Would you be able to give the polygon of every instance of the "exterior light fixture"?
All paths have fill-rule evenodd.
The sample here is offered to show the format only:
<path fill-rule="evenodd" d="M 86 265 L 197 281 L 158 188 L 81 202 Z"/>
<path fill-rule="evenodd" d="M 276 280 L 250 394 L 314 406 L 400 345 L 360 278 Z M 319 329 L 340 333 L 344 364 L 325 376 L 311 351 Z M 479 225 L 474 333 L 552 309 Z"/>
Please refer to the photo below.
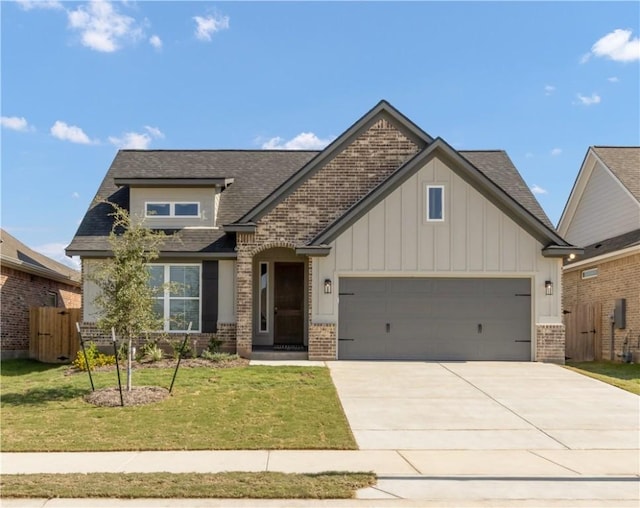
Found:
<path fill-rule="evenodd" d="M 575 259 L 576 255 L 574 253 L 570 253 L 572 254 L 569 254 L 568 259 L 571 260 Z"/>
<path fill-rule="evenodd" d="M 332 292 L 332 281 L 329 279 L 325 279 L 324 282 L 324 294 L 331 294 Z"/>
<path fill-rule="evenodd" d="M 549 296 L 553 295 L 553 285 L 552 281 L 548 280 L 546 281 L 545 282 L 545 293 L 548 297 Z"/>

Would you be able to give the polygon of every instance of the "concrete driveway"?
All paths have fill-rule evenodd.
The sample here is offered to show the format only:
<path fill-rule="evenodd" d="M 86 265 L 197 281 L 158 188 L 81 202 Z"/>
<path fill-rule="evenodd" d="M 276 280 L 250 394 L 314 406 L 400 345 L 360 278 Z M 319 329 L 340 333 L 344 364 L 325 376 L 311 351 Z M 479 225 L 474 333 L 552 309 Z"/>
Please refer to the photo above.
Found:
<path fill-rule="evenodd" d="M 335 385 L 359 447 L 365 450 L 396 450 L 422 475 L 490 475 L 509 476 L 638 475 L 640 467 L 640 397 L 555 365 L 535 363 L 471 362 L 432 363 L 424 362 L 341 362 L 328 362 Z"/>

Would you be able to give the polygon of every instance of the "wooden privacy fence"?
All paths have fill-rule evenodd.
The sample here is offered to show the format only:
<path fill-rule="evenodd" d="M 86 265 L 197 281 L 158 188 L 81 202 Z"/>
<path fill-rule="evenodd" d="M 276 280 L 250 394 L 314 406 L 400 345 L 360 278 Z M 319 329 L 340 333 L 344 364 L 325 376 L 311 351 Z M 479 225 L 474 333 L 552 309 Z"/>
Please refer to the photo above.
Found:
<path fill-rule="evenodd" d="M 30 308 L 30 358 L 46 363 L 65 363 L 74 360 L 79 347 L 79 339 L 75 324 L 81 320 L 81 309 L 75 308 L 68 309 L 55 307 Z"/>
<path fill-rule="evenodd" d="M 600 360 L 602 356 L 602 347 L 601 304 L 581 304 L 565 309 L 565 331 L 566 335 L 565 350 L 565 356 L 572 361 L 585 361 Z"/>

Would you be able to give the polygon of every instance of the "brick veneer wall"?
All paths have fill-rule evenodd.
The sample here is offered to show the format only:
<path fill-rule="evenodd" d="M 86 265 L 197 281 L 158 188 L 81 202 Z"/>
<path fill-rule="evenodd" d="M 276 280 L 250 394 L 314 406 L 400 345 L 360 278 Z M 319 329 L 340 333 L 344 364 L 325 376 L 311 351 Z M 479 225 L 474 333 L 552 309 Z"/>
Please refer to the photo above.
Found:
<path fill-rule="evenodd" d="M 554 363 L 564 364 L 565 360 L 565 328 L 563 324 L 536 324 L 536 361 Z"/>
<path fill-rule="evenodd" d="M 610 359 L 610 326 L 609 316 L 613 311 L 616 299 L 626 298 L 626 329 L 614 329 L 614 356 L 621 353 L 625 339 L 628 339 L 635 361 L 640 361 L 640 254 L 635 254 L 610 261 L 585 265 L 571 271 L 565 270 L 563 274 L 563 308 L 567 309 L 576 305 L 598 303 L 602 305 L 601 324 L 602 359 Z M 598 267 L 598 277 L 583 280 L 580 275 L 583 270 Z"/>
<path fill-rule="evenodd" d="M 252 341 L 253 297 L 253 257 L 258 253 L 269 248 L 278 247 L 294 248 L 305 244 L 383 181 L 401 165 L 418 152 L 419 147 L 385 118 L 380 118 L 341 152 L 305 181 L 294 191 L 258 221 L 256 233 L 237 233 L 237 349 L 240 356 L 250 357 Z M 331 354 L 331 350 L 315 343 L 319 341 L 327 341 L 327 334 L 331 328 L 324 325 L 314 325 L 309 316 L 309 355 L 316 354 L 324 356 Z M 310 298 L 308 308 L 311 317 L 312 310 Z M 309 287 L 310 295 L 313 288 L 310 278 Z M 335 358 L 335 343 L 333 349 L 333 358 Z M 333 334 L 335 342 L 335 326 Z"/>
<path fill-rule="evenodd" d="M 29 308 L 34 307 L 42 307 L 47 305 L 49 291 L 58 294 L 58 307 L 65 308 L 81 308 L 81 289 L 77 287 L 20 271 L 2 265 L 0 272 L 1 332 L 1 348 L 2 358 L 9 358 L 28 357 L 29 349 Z"/>

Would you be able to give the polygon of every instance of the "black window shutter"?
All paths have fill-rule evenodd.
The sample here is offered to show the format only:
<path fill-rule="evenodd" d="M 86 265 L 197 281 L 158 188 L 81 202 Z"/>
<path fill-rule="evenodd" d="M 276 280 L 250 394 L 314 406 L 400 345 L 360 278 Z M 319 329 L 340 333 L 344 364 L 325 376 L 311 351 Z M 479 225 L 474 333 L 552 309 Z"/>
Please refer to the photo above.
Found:
<path fill-rule="evenodd" d="M 202 266 L 202 281 L 203 285 L 202 298 L 202 333 L 217 333 L 218 309 L 218 291 L 219 271 L 218 260 L 213 261 L 203 261 Z"/>

